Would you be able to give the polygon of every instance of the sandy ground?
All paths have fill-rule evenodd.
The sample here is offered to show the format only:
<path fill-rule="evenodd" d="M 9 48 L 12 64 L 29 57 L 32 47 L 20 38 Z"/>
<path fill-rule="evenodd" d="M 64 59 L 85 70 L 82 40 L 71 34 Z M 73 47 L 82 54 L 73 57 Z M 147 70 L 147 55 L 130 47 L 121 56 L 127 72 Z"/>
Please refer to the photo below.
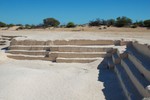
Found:
<path fill-rule="evenodd" d="M 78 39 L 90 39 L 94 40 L 101 39 L 107 39 L 118 40 L 122 39 L 126 40 L 139 41 L 143 43 L 150 43 L 150 28 L 149 30 L 145 28 L 137 28 L 136 31 L 133 29 L 129 28 L 125 29 L 124 28 L 121 30 L 120 28 L 117 32 L 116 29 L 115 27 L 115 29 L 108 31 L 81 31 L 77 32 L 71 31 L 60 31 L 44 30 L 21 30 L 17 31 L 13 30 L 0 30 L 0 35 L 10 35 L 23 36 L 23 37 L 19 39 L 26 39 L 43 40 L 61 40 Z M 120 29 L 121 31 L 119 31 Z"/>
<path fill-rule="evenodd" d="M 0 100 L 106 100 L 104 99 L 111 100 L 123 100 L 117 98 L 118 96 L 123 98 L 121 93 L 117 93 L 119 89 L 117 82 L 118 81 L 111 76 L 115 73 L 108 74 L 108 70 L 102 70 L 104 69 L 98 70 L 97 68 L 102 60 L 87 64 L 78 64 L 74 63 L 70 64 L 59 64 L 53 63 L 46 61 L 33 61 L 25 60 L 23 61 L 10 59 L 6 57 L 6 54 L 1 49 L 0 54 Z M 114 40 L 119 39 L 132 40 L 136 40 L 140 41 L 144 43 L 150 43 L 150 34 L 149 30 L 143 29 L 142 33 L 141 30 L 135 31 L 130 30 L 126 31 L 126 29 L 122 31 L 92 31 L 83 31 L 78 32 L 68 31 L 64 32 L 60 31 L 44 30 L 22 30 L 18 31 L 12 30 L 0 30 L 0 35 L 4 35 L 22 36 L 24 37 L 17 39 L 52 40 L 58 40 L 66 39 L 64 40 L 75 39 L 110 39 Z M 114 87 L 118 87 L 118 89 L 116 88 Z"/>
<path fill-rule="evenodd" d="M 13 27 L 7 30 L 0 29 L 0 35 L 11 35 L 22 36 L 24 37 L 19 39 L 26 39 L 43 40 L 61 40 L 78 39 L 90 39 L 94 40 L 99 39 L 109 39 L 114 40 L 119 39 L 130 40 L 135 41 L 135 40 L 139 41 L 143 43 L 150 43 L 150 29 L 144 28 L 139 28 L 141 27 L 135 28 L 121 28 L 111 27 L 107 27 L 107 29 L 103 29 L 104 26 L 101 26 L 102 29 L 100 30 L 99 28 L 101 27 L 85 27 L 67 28 L 52 28 L 42 29 L 38 29 L 22 30 L 16 31 L 17 26 L 15 27 Z"/>
<path fill-rule="evenodd" d="M 104 95 L 102 91 L 103 87 L 104 89 L 103 82 L 98 82 L 98 71 L 97 69 L 98 65 L 101 61 L 102 60 L 92 63 L 94 64 L 74 64 L 76 63 L 68 64 L 59 64 L 53 63 L 46 61 L 29 61 L 27 60 L 23 61 L 15 60 L 7 58 L 5 53 L 1 52 L 0 55 L 1 55 L 0 60 L 0 100 L 104 100 Z"/>

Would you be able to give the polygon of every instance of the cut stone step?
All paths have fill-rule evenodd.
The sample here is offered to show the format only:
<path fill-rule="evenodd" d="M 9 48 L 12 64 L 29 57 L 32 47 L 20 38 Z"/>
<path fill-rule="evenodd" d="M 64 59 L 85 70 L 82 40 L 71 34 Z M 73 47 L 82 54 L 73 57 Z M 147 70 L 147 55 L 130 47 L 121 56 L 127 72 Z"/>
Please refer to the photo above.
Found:
<path fill-rule="evenodd" d="M 9 50 L 50 50 L 50 47 L 46 45 L 41 45 L 37 46 L 39 45 L 35 46 L 37 45 L 30 46 L 18 45 L 14 45 L 16 46 L 11 46 L 10 45 Z"/>
<path fill-rule="evenodd" d="M 150 68 L 149 67 L 150 65 L 146 64 L 148 63 L 144 63 L 142 62 L 133 55 L 132 54 L 128 54 L 128 57 L 133 63 L 140 72 L 145 76 L 147 80 L 149 80 L 150 83 Z M 144 59 L 143 58 L 143 60 L 144 60 Z"/>
<path fill-rule="evenodd" d="M 117 53 L 114 53 L 112 56 L 113 63 L 115 64 L 119 64 L 121 61 L 121 60 Z"/>
<path fill-rule="evenodd" d="M 28 45 L 30 46 L 18 45 L 12 45 L 14 46 L 10 46 L 9 49 L 12 50 L 42 50 L 53 51 L 68 52 L 108 52 L 114 49 L 112 49 L 113 47 L 113 45 L 105 46 L 95 46 L 97 45 L 93 46 L 83 46 L 69 45 L 30 45 L 32 46 Z"/>
<path fill-rule="evenodd" d="M 16 40 L 14 39 L 11 43 L 11 45 L 114 45 L 114 41 L 112 40 L 86 40 L 82 39 L 78 40 L 59 40 L 49 41 L 51 40 L 47 41 L 43 41 L 29 40 Z"/>
<path fill-rule="evenodd" d="M 110 45 L 114 44 L 114 41 L 112 40 L 85 40 L 79 39 L 81 40 L 67 40 L 69 41 L 65 40 L 58 40 L 52 41 L 55 46 L 56 45 L 108 45 L 112 44 Z M 47 43 L 52 44 L 51 41 Z"/>
<path fill-rule="evenodd" d="M 131 48 L 127 48 L 128 55 L 132 55 L 133 56 L 138 60 L 139 60 L 140 63 L 143 64 L 143 65 L 146 69 L 150 71 L 150 66 L 149 68 L 150 64 L 150 59 L 147 57 L 138 52 L 136 49 L 129 47 Z"/>
<path fill-rule="evenodd" d="M 6 41 L 0 40 L 0 43 L 6 43 Z"/>
<path fill-rule="evenodd" d="M 150 93 L 147 87 L 150 85 L 149 81 L 143 76 L 142 75 L 139 71 L 134 65 L 128 58 L 121 60 L 121 64 L 124 68 L 129 77 L 139 92 L 143 97 L 150 97 Z"/>
<path fill-rule="evenodd" d="M 5 38 L 11 38 L 20 37 L 18 36 L 7 36 L 3 35 L 0 37 Z"/>
<path fill-rule="evenodd" d="M 6 53 L 17 54 L 31 55 L 46 55 L 50 52 L 43 50 L 37 50 L 35 51 L 31 50 L 33 51 L 21 50 L 9 50 L 7 51 L 6 52 Z"/>
<path fill-rule="evenodd" d="M 0 45 L 7 45 L 4 43 L 0 43 Z"/>
<path fill-rule="evenodd" d="M 49 54 L 50 58 L 51 56 L 54 57 L 67 58 L 90 58 L 103 57 L 103 58 L 107 56 L 111 56 L 111 54 L 106 54 L 106 52 L 50 52 Z"/>
<path fill-rule="evenodd" d="M 137 50 L 138 52 L 146 57 L 148 57 L 150 60 L 150 45 L 146 44 L 141 44 L 137 42 L 133 42 L 131 48 L 132 46 L 135 50 L 136 48 L 136 52 Z"/>
<path fill-rule="evenodd" d="M 120 46 L 118 47 L 114 47 L 117 49 L 116 54 L 117 52 L 117 56 L 118 56 L 122 59 L 129 57 L 128 56 L 127 52 L 125 52 L 126 50 L 126 46 Z"/>
<path fill-rule="evenodd" d="M 109 69 L 113 69 L 114 68 L 114 64 L 112 58 L 113 57 L 108 57 L 107 60 L 107 62 Z"/>
<path fill-rule="evenodd" d="M 128 47 L 127 50 L 128 54 L 130 54 L 134 56 L 142 63 L 148 65 L 146 66 L 150 66 L 150 58 L 144 55 L 139 52 L 134 48 L 132 47 Z M 150 67 L 147 67 L 147 70 L 150 70 Z"/>
<path fill-rule="evenodd" d="M 2 37 L 4 38 L 0 38 L 0 40 L 5 40 L 10 41 L 11 39 L 12 38 Z"/>
<path fill-rule="evenodd" d="M 31 55 L 33 56 L 29 55 L 8 55 L 6 56 L 13 59 L 22 60 L 43 60 L 50 61 L 54 61 L 56 60 L 50 57 L 39 56 L 35 56 Z"/>
<path fill-rule="evenodd" d="M 60 52 L 109 52 L 113 50 L 113 49 L 109 47 L 105 48 L 97 47 L 59 47 L 58 50 Z M 52 51 L 52 50 L 51 49 L 51 51 Z"/>
<path fill-rule="evenodd" d="M 120 64 L 116 64 L 118 65 L 115 65 L 114 70 L 117 75 L 118 79 L 119 79 L 120 83 L 125 95 L 127 98 L 127 100 L 142 100 L 143 98 L 138 91 L 130 79 L 128 75 L 124 69 Z"/>
<path fill-rule="evenodd" d="M 128 57 L 133 63 L 142 74 L 150 81 L 150 76 L 149 78 L 150 74 L 150 59 L 146 57 L 140 53 L 135 49 L 132 47 L 128 47 L 127 51 L 128 53 Z"/>
<path fill-rule="evenodd" d="M 56 58 L 56 62 L 59 63 L 88 63 L 98 60 L 100 58 Z"/>

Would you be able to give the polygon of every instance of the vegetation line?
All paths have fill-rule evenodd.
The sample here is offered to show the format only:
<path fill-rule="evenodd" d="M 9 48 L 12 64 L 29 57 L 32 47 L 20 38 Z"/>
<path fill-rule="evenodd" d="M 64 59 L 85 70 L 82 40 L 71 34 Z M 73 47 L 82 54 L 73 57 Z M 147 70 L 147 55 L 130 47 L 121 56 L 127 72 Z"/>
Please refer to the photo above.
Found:
<path fill-rule="evenodd" d="M 43 23 L 38 25 L 34 25 L 26 24 L 27 25 L 18 24 L 14 25 L 16 24 L 7 24 L 3 22 L 0 21 L 0 27 L 7 27 L 9 28 L 15 26 L 21 26 L 16 30 L 23 29 L 29 29 L 44 28 L 53 27 L 57 27 L 62 28 L 60 27 L 67 28 L 73 28 L 77 26 L 83 26 L 87 25 L 92 27 L 93 26 L 101 26 L 101 25 L 109 27 L 111 26 L 118 27 L 128 27 L 132 28 L 141 27 L 145 27 L 150 28 L 150 19 L 142 21 L 139 21 L 133 22 L 132 19 L 128 18 L 129 17 L 121 16 L 123 17 L 119 17 L 115 19 L 107 19 L 109 20 L 99 19 L 99 18 L 95 20 L 90 21 L 86 24 L 78 25 L 74 24 L 74 22 L 69 22 L 65 25 L 60 25 L 60 21 L 54 18 L 49 18 L 43 19 Z"/>

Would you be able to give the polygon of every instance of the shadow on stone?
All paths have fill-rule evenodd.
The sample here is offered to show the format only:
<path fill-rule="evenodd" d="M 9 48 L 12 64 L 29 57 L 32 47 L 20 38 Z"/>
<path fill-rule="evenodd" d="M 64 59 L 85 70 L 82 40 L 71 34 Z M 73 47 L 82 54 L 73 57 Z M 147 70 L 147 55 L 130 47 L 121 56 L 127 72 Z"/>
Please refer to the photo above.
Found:
<path fill-rule="evenodd" d="M 123 93 L 123 91 L 120 85 L 119 80 L 118 80 L 116 75 L 113 70 L 108 69 L 107 63 L 107 59 L 104 59 L 99 65 L 98 67 L 99 73 L 98 77 L 98 81 L 103 82 L 104 86 L 104 89 L 102 89 L 103 92 L 106 100 L 126 100 L 126 98 Z"/>

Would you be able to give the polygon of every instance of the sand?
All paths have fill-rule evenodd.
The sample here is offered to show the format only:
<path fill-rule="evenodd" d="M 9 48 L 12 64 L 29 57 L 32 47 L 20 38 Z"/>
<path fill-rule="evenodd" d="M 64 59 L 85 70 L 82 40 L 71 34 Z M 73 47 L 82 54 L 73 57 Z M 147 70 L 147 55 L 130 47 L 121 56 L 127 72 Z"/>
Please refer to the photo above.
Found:
<path fill-rule="evenodd" d="M 110 84 L 115 81 L 109 74 L 105 75 L 108 77 L 102 77 L 103 82 L 99 80 L 102 71 L 99 71 L 97 68 L 100 63 L 102 59 L 91 63 L 85 64 L 73 63 L 69 64 L 63 63 L 58 64 L 47 61 L 41 61 L 37 60 L 33 61 L 27 60 L 22 61 L 18 60 L 14 60 L 6 57 L 8 56 L 1 49 L 0 54 L 0 100 L 104 100 L 109 97 L 105 93 L 113 93 L 113 91 L 108 91 L 110 90 L 106 87 L 112 88 Z M 64 32 L 60 31 L 42 30 L 23 30 L 19 31 L 11 30 L 0 30 L 0 35 L 17 36 L 22 36 L 16 39 L 23 39 L 46 40 L 58 40 L 81 39 L 89 39 L 93 40 L 100 39 L 109 39 L 116 40 L 118 39 L 131 40 L 135 41 L 136 40 L 140 41 L 144 43 L 150 43 L 150 31 L 139 32 L 141 31 L 128 31 L 130 32 L 122 31 L 116 31 L 94 32 L 89 31 L 85 32 L 74 32 L 70 31 Z M 104 84 L 104 79 L 107 84 L 107 87 Z M 117 95 L 117 88 L 114 93 Z"/>
<path fill-rule="evenodd" d="M 98 81 L 98 72 L 97 67 L 100 61 L 102 60 L 92 63 L 95 65 L 91 67 L 91 64 L 78 64 L 74 63 L 70 64 L 58 64 L 46 61 L 29 61 L 27 60 L 23 61 L 10 59 L 8 58 L 1 52 L 0 54 L 2 55 L 0 61 L 0 100 L 100 100 L 104 100 L 104 96 L 102 91 L 103 87 L 103 83 Z"/>

